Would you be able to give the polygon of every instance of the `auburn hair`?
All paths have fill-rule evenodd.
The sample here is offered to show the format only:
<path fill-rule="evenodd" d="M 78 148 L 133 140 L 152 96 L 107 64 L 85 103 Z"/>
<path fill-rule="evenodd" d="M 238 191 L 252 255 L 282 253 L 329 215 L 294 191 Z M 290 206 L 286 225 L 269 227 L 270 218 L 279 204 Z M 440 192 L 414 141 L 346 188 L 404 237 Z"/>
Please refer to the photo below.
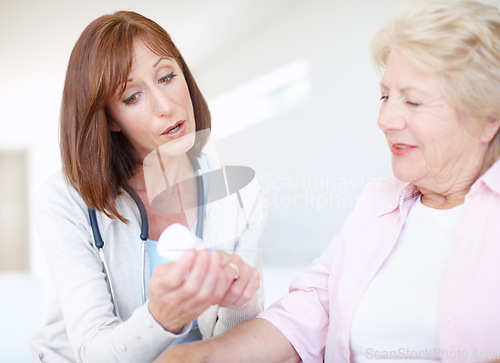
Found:
<path fill-rule="evenodd" d="M 133 61 L 133 41 L 140 39 L 153 53 L 174 59 L 181 68 L 187 83 L 194 111 L 196 131 L 211 128 L 211 118 L 207 104 L 182 56 L 166 31 L 155 22 L 137 13 L 128 11 L 120 11 L 112 14 L 102 16 L 91 22 L 84 30 L 75 44 L 69 60 L 62 99 L 59 134 L 63 173 L 70 184 L 77 189 L 87 206 L 100 211 L 111 217 L 126 221 L 117 211 L 115 201 L 120 194 L 125 183 L 134 175 L 136 167 L 142 162 L 129 141 L 121 132 L 111 132 L 106 107 L 115 93 L 123 94 Z M 199 156 L 209 134 L 197 132 L 195 144 L 188 154 L 193 157 Z"/>

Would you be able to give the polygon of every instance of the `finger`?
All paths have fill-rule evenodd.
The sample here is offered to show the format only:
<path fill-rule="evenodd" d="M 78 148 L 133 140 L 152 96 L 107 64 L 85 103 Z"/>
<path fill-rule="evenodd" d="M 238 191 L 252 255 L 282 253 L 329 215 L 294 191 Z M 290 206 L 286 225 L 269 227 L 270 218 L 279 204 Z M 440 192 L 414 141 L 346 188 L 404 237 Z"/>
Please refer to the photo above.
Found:
<path fill-rule="evenodd" d="M 260 286 L 260 276 L 256 270 L 253 270 L 253 272 L 246 285 L 242 293 L 238 299 L 233 303 L 236 306 L 241 306 L 249 302 L 258 290 Z"/>
<path fill-rule="evenodd" d="M 184 293 L 188 295 L 185 297 L 192 297 L 196 295 L 203 284 L 208 269 L 210 265 L 210 253 L 207 251 L 200 251 L 195 253 L 196 258 L 190 270 L 189 275 L 182 288 Z"/>
<path fill-rule="evenodd" d="M 204 277 L 202 284 L 199 289 L 196 296 L 196 300 L 201 304 L 207 307 L 218 302 L 221 297 L 225 291 L 218 292 L 217 288 L 221 274 L 220 261 L 219 255 L 215 254 L 210 254 L 208 267 L 203 277 Z"/>
<path fill-rule="evenodd" d="M 154 280 L 158 283 L 164 288 L 170 290 L 175 289 L 179 287 L 184 283 L 185 277 L 189 272 L 191 270 L 196 259 L 196 255 L 194 251 L 189 251 L 184 253 L 179 260 L 165 264 L 160 265 L 153 271 L 152 281 Z"/>
<path fill-rule="evenodd" d="M 238 300 L 242 293 L 247 283 L 248 277 L 248 271 L 252 268 L 244 263 L 243 263 L 241 267 L 241 272 L 239 268 L 234 269 L 234 264 L 230 263 L 224 267 L 224 271 L 226 276 L 232 279 L 231 287 L 229 288 L 221 301 L 221 306 L 229 306 Z"/>
<path fill-rule="evenodd" d="M 229 267 L 233 269 L 234 273 L 233 280 L 237 280 L 240 276 L 240 271 L 238 265 L 232 262 L 228 262 L 225 266 L 225 267 Z"/>
<path fill-rule="evenodd" d="M 234 270 L 228 271 L 225 266 L 219 270 L 219 276 L 213 294 L 215 298 L 214 303 L 222 306 L 221 303 L 224 298 L 230 289 L 234 281 L 234 274 L 235 274 Z"/>
<path fill-rule="evenodd" d="M 214 253 L 217 253 L 219 256 L 221 264 L 221 266 L 225 266 L 228 263 L 232 261 L 234 262 L 233 260 L 235 256 L 236 256 L 240 257 L 237 255 L 230 254 L 226 252 L 221 250 L 218 250 Z"/>
<path fill-rule="evenodd" d="M 221 256 L 222 261 L 226 261 L 223 267 L 224 274 L 231 283 L 231 289 L 227 292 L 234 297 L 235 293 L 239 295 L 238 291 L 238 287 L 244 284 L 245 278 L 245 269 L 250 266 L 246 264 L 240 256 L 235 254 L 233 255 L 223 252 Z M 235 280 L 240 280 L 236 285 Z M 239 270 L 242 269 L 242 271 Z"/>
<path fill-rule="evenodd" d="M 243 269 L 240 278 L 234 281 L 227 293 L 224 297 L 221 303 L 225 305 L 222 306 L 228 306 L 232 305 L 239 306 L 243 305 L 251 299 L 254 294 L 258 289 L 260 285 L 260 277 L 258 273 L 255 269 L 245 263 L 242 267 Z"/>

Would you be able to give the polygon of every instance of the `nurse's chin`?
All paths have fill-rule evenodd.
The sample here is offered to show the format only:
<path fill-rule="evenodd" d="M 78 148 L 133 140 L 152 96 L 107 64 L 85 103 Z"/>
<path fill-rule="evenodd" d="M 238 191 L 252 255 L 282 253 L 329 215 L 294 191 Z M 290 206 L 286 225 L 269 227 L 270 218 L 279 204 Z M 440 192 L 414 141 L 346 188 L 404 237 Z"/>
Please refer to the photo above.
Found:
<path fill-rule="evenodd" d="M 175 139 L 168 140 L 158 148 L 160 155 L 167 156 L 179 156 L 185 154 L 194 146 L 196 137 L 195 138 L 195 133 L 187 133 Z"/>

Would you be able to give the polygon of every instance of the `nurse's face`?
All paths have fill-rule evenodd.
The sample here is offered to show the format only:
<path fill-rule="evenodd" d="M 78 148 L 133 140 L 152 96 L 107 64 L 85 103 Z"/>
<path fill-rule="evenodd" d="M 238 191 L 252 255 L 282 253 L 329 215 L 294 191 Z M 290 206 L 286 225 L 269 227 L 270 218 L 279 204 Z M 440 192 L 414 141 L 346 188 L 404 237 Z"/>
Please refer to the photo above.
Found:
<path fill-rule="evenodd" d="M 111 119 L 110 126 L 112 131 L 121 132 L 126 136 L 142 160 L 151 152 L 162 145 L 166 146 L 175 154 L 182 154 L 187 152 L 194 144 L 195 121 L 193 108 L 187 84 L 181 69 L 175 60 L 167 57 L 159 56 L 148 49 L 141 40 L 136 40 L 134 44 L 134 54 L 132 67 L 123 95 L 115 94 L 107 107 L 108 114 Z"/>

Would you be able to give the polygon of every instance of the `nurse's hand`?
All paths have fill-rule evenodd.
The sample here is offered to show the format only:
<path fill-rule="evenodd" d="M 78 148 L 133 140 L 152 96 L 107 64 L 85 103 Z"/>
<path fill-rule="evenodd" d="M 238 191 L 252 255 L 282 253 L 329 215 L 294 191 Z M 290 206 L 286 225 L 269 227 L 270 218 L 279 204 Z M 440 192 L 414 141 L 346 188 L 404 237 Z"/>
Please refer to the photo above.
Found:
<path fill-rule="evenodd" d="M 253 267 L 244 262 L 242 258 L 238 255 L 229 254 L 225 252 L 218 251 L 224 271 L 229 277 L 233 276 L 232 283 L 229 287 L 224 296 L 217 304 L 223 307 L 233 306 L 242 306 L 250 300 L 259 288 L 260 284 L 260 275 Z"/>
<path fill-rule="evenodd" d="M 170 263 L 158 266 L 154 272 L 149 285 L 150 290 L 149 309 L 153 316 L 163 328 L 177 334 L 184 326 L 195 319 L 210 306 L 217 304 L 222 306 L 241 305 L 249 301 L 259 287 L 260 279 L 257 271 L 247 264 L 237 255 L 231 255 L 221 251 L 213 253 L 206 251 L 189 251 L 178 260 Z"/>

